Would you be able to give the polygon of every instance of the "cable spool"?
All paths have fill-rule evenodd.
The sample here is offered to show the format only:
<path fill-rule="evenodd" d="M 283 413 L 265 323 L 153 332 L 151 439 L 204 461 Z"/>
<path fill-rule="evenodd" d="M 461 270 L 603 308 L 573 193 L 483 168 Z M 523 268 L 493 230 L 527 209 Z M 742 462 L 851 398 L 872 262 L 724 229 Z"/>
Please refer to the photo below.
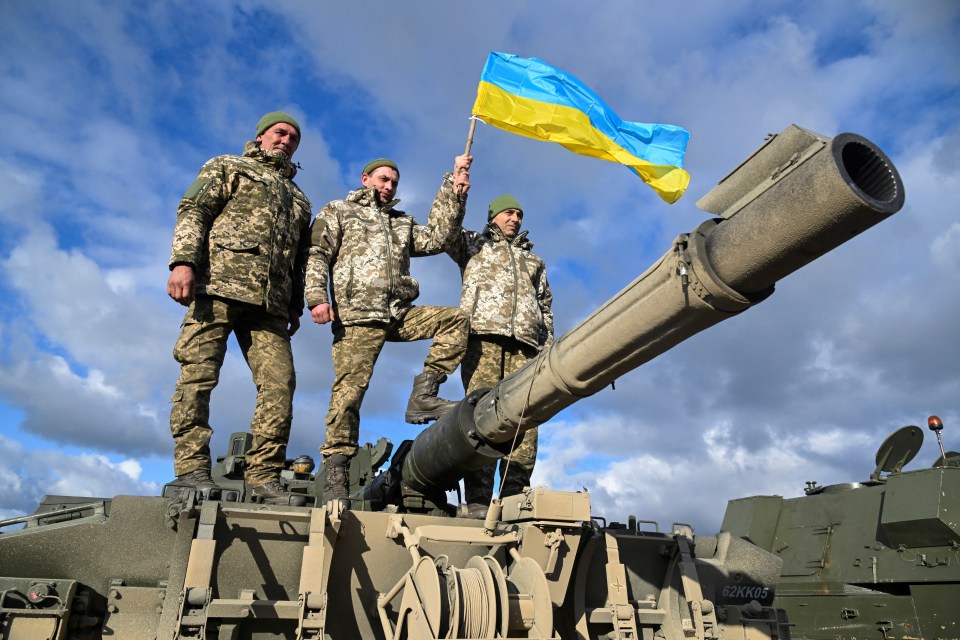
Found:
<path fill-rule="evenodd" d="M 483 579 L 478 569 L 455 569 L 452 573 L 452 581 L 455 585 L 457 596 L 461 604 L 459 608 L 460 615 L 456 625 L 458 636 L 467 638 L 484 637 L 489 635 L 489 622 L 490 618 L 488 605 L 489 595 L 484 588 Z"/>
<path fill-rule="evenodd" d="M 422 609 L 431 621 L 431 628 L 439 630 L 439 637 L 456 638 L 478 638 L 509 637 L 512 631 L 527 633 L 532 637 L 549 637 L 553 631 L 553 612 L 548 583 L 539 565 L 532 559 L 518 557 L 507 577 L 497 559 L 491 556 L 471 557 L 464 569 L 449 565 L 447 556 L 441 554 L 431 563 L 424 557 L 415 569 L 414 588 L 410 596 L 419 599 Z M 420 592 L 436 584 L 439 577 L 440 591 L 425 599 Z"/>
<path fill-rule="evenodd" d="M 498 630 L 502 636 L 506 631 L 506 582 L 497 561 L 489 556 L 484 558 L 478 557 L 471 557 L 466 568 L 449 567 L 447 574 L 447 581 L 450 618 L 449 628 L 456 631 L 456 637 L 474 638 L 494 636 Z"/>

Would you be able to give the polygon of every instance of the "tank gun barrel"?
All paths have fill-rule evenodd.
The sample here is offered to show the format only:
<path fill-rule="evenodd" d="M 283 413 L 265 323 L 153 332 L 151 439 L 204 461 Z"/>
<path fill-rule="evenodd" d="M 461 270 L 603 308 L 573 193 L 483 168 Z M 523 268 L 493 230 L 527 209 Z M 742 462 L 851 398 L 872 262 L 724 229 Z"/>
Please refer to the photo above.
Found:
<path fill-rule="evenodd" d="M 580 399 L 592 395 L 620 377 L 703 330 L 745 310 L 769 296 L 776 282 L 898 211 L 904 203 L 904 187 L 895 166 L 877 146 L 859 135 L 844 133 L 830 139 L 792 125 L 763 145 L 698 202 L 699 207 L 721 217 L 705 221 L 693 233 L 680 235 L 669 250 L 644 273 L 551 346 L 484 395 L 467 398 L 416 438 L 402 463 L 403 485 L 420 493 L 436 493 L 454 485 L 465 472 L 484 466 L 509 453 L 515 434 L 538 426 Z"/>

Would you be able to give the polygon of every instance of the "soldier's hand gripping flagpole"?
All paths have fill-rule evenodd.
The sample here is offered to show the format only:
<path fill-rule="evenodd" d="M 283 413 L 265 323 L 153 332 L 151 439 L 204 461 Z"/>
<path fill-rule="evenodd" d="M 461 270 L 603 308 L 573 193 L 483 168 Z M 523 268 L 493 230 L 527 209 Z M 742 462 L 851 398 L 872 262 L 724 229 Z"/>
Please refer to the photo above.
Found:
<path fill-rule="evenodd" d="M 465 155 L 469 156 L 471 150 L 477 119 L 475 115 L 471 115 L 470 121 L 470 125 L 466 142 L 464 154 Z M 462 187 L 458 185 L 457 190 L 457 196 L 461 195 Z M 461 168 L 461 172 L 465 171 L 465 169 Z"/>

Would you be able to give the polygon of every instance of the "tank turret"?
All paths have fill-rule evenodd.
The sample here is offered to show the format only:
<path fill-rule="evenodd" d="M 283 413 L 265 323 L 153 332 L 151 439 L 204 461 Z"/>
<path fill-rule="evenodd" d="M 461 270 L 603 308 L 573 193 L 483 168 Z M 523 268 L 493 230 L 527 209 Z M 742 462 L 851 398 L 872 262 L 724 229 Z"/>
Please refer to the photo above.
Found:
<path fill-rule="evenodd" d="M 892 433 L 877 450 L 875 471 L 864 481 L 821 486 L 810 480 L 801 497 L 757 496 L 730 501 L 721 528 L 777 554 L 784 562 L 775 603 L 787 611 L 794 638 L 831 639 L 839 637 L 872 639 L 907 638 L 951 638 L 960 635 L 960 504 L 960 453 L 944 450 L 940 436 L 943 425 L 938 416 L 929 416 L 928 426 L 937 436 L 940 454 L 930 467 L 907 471 L 903 468 L 914 459 L 923 444 L 924 434 L 919 426 L 905 426 Z"/>
<path fill-rule="evenodd" d="M 789 637 L 782 614 L 773 607 L 781 559 L 731 532 L 702 537 L 680 523 L 665 532 L 630 515 L 624 525 L 591 513 L 589 492 L 558 492 L 538 487 L 494 502 L 484 521 L 453 517 L 444 495 L 467 472 L 508 454 L 517 434 L 547 421 L 565 407 L 592 394 L 689 337 L 766 299 L 778 280 L 899 210 L 904 200 L 903 186 L 893 165 L 873 143 L 852 133 L 829 138 L 792 126 L 770 139 L 698 203 L 716 217 L 677 239 L 653 266 L 533 361 L 490 390 L 471 395 L 413 440 L 399 445 L 386 472 L 375 472 L 391 453 L 390 442 L 367 445 L 353 461 L 351 500 L 323 503 L 306 459 L 284 472 L 286 487 L 310 498 L 305 507 L 258 504 L 241 480 L 244 434 L 235 434 L 215 471 L 220 490 L 202 494 L 169 484 L 159 498 L 124 496 L 108 499 L 47 498 L 35 514 L 0 523 L 0 638 L 385 638 L 648 638 L 708 640 Z"/>

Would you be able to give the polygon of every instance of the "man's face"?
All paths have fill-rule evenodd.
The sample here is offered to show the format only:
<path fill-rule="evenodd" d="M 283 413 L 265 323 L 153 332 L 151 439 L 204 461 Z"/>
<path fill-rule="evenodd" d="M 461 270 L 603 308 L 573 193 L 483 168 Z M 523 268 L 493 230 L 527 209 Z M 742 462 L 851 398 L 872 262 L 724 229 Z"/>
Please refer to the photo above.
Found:
<path fill-rule="evenodd" d="M 291 158 L 298 147 L 300 137 L 295 128 L 290 124 L 281 122 L 274 125 L 267 129 L 264 133 L 257 137 L 257 140 L 260 144 L 261 149 L 270 152 L 282 152 Z"/>
<path fill-rule="evenodd" d="M 506 236 L 512 238 L 518 233 L 522 225 L 523 212 L 516 209 L 506 209 L 495 216 L 492 221 L 497 225 Z"/>
<path fill-rule="evenodd" d="M 398 188 L 399 176 L 398 171 L 390 167 L 385 166 L 374 169 L 370 174 L 362 173 L 361 182 L 364 188 L 374 188 L 379 195 L 380 202 L 385 204 L 393 200 Z"/>

